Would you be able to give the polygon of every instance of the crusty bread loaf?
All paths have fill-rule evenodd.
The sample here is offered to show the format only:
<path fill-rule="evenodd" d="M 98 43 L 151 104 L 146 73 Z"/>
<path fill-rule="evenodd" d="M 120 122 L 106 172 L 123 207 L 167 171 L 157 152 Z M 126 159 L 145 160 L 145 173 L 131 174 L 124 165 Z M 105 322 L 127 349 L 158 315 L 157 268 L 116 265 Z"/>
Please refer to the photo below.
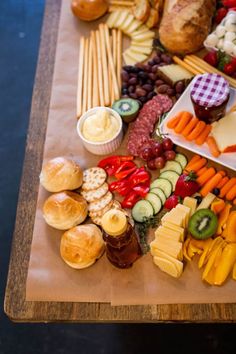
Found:
<path fill-rule="evenodd" d="M 133 7 L 133 13 L 136 19 L 144 23 L 148 18 L 150 11 L 150 6 L 148 0 L 135 0 L 135 4 Z"/>
<path fill-rule="evenodd" d="M 185 54 L 194 52 L 200 49 L 210 30 L 215 8 L 215 0 L 166 0 L 162 19 L 160 24 L 159 35 L 162 44 L 169 52 L 180 54 Z"/>

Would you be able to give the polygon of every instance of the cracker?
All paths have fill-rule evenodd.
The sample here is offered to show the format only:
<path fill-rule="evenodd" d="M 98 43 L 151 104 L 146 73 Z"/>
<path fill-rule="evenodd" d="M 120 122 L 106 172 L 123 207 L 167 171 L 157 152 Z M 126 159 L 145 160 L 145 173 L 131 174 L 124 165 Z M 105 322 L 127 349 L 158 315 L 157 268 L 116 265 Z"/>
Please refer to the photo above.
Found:
<path fill-rule="evenodd" d="M 95 212 L 99 211 L 104 208 L 112 201 L 113 197 L 112 193 L 109 190 L 103 197 L 89 204 L 88 207 L 89 212 Z"/>
<path fill-rule="evenodd" d="M 108 191 L 108 185 L 105 181 L 99 188 L 88 191 L 81 191 L 81 195 L 85 198 L 86 201 L 90 203 L 96 201 L 98 199 L 102 198 Z"/>
<path fill-rule="evenodd" d="M 111 200 L 111 201 L 107 206 L 100 210 L 96 212 L 89 212 L 89 216 L 92 218 L 93 217 L 101 216 L 99 217 L 103 216 L 104 213 L 111 209 L 111 208 L 113 204 L 113 200 Z"/>
<path fill-rule="evenodd" d="M 106 180 L 107 176 L 105 170 L 99 167 L 91 167 L 93 168 L 86 169 L 83 173 L 83 179 L 82 190 L 87 191 L 93 190 L 98 188 L 101 187 Z"/>

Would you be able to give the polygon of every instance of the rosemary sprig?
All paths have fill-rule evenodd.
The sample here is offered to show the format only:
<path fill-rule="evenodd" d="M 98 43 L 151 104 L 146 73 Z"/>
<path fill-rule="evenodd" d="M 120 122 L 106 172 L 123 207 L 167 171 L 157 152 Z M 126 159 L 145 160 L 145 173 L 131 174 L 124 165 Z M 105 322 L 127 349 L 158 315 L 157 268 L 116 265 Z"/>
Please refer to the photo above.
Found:
<path fill-rule="evenodd" d="M 157 216 L 153 216 L 149 218 L 144 218 L 144 221 L 141 223 L 136 223 L 137 233 L 138 233 L 143 254 L 146 254 L 149 250 L 150 248 L 148 243 L 147 242 L 147 235 L 149 228 L 153 228 L 157 227 L 158 223 L 158 219 Z"/>

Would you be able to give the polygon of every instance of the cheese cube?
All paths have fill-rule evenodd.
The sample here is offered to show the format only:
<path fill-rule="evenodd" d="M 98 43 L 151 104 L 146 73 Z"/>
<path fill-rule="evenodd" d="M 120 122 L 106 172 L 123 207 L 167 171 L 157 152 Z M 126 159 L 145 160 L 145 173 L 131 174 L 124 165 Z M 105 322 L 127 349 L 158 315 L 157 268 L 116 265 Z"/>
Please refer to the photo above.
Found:
<path fill-rule="evenodd" d="M 182 273 L 182 269 L 180 265 L 178 270 L 177 265 L 176 267 L 175 263 L 171 262 L 171 261 L 161 257 L 155 256 L 153 259 L 154 263 L 164 272 L 176 278 L 178 278 Z M 183 263 L 181 262 L 179 262 L 182 266 L 183 268 Z"/>
<path fill-rule="evenodd" d="M 183 201 L 183 205 L 190 208 L 190 218 L 196 210 L 197 206 L 197 199 L 190 197 L 185 197 Z"/>
<path fill-rule="evenodd" d="M 180 242 L 182 239 L 181 232 L 180 232 L 177 230 L 169 229 L 163 226 L 161 226 L 157 228 L 155 232 L 155 236 L 162 235 L 164 237 L 169 238 L 175 241 Z"/>
<path fill-rule="evenodd" d="M 167 221 L 162 221 L 162 224 L 165 228 L 170 229 L 176 231 L 178 231 L 180 234 L 180 239 L 179 241 L 183 242 L 185 237 L 185 232 L 184 228 L 176 225 L 171 222 Z"/>
<path fill-rule="evenodd" d="M 152 255 L 155 256 L 155 250 L 160 250 L 177 259 L 182 260 L 183 258 L 182 247 L 182 243 L 178 242 L 175 242 L 173 246 L 173 242 L 175 241 L 171 241 L 171 242 L 162 238 L 155 239 L 155 240 L 151 242 L 150 246 L 150 250 Z"/>

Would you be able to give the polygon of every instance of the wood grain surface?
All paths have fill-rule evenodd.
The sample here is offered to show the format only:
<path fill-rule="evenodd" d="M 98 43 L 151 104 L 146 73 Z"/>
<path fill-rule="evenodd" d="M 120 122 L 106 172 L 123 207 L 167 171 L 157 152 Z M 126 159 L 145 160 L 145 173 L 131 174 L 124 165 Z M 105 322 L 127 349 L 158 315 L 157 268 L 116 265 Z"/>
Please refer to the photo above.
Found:
<path fill-rule="evenodd" d="M 4 306 L 5 313 L 11 320 L 19 322 L 47 322 L 51 321 L 86 322 L 147 322 L 151 323 L 160 322 L 236 322 L 236 304 L 190 304 L 138 306 L 124 306 L 112 307 L 108 304 L 96 303 L 26 302 L 25 297 L 26 280 L 33 230 L 39 181 L 38 177 L 41 167 L 48 114 L 53 73 L 55 53 L 61 1 L 47 0 L 46 5 L 43 25 L 40 49 L 37 69 L 33 94 L 31 113 L 23 172 L 19 197 L 14 235 L 13 239 Z"/>

